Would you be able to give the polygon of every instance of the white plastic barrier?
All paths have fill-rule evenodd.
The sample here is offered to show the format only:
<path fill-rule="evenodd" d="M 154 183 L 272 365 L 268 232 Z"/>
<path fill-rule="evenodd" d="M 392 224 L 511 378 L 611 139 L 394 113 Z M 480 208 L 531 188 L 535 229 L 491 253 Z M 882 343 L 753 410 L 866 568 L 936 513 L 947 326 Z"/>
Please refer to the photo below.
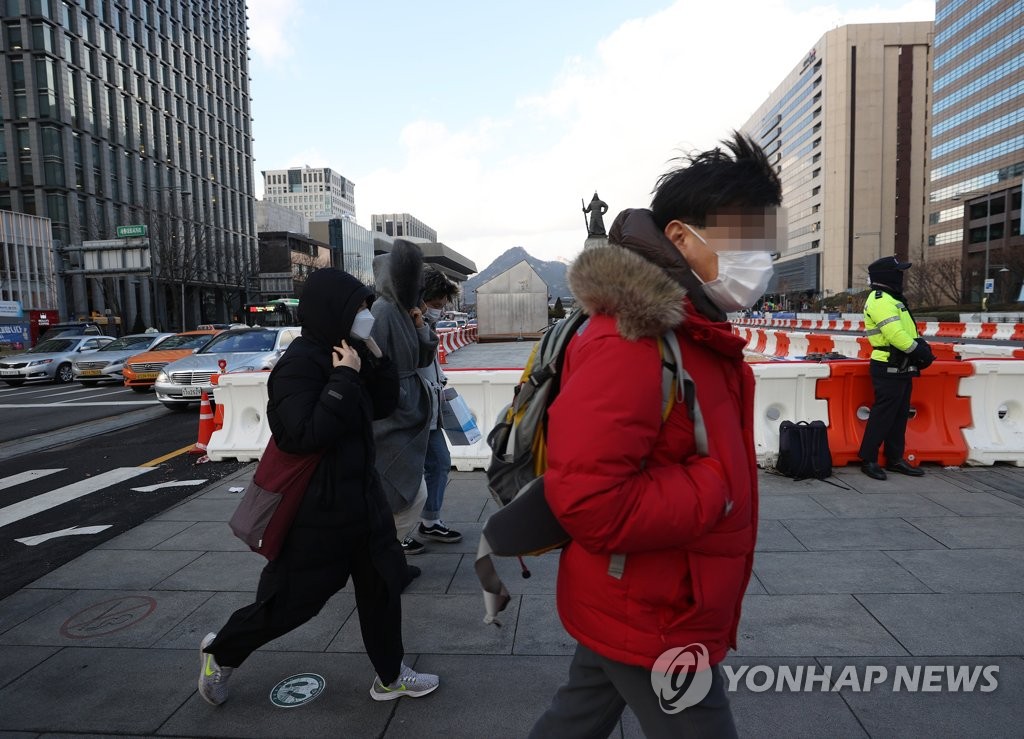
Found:
<path fill-rule="evenodd" d="M 837 334 L 832 336 L 834 351 L 844 355 L 849 358 L 858 358 L 860 350 L 860 346 L 857 336 L 849 335 L 841 335 Z"/>
<path fill-rule="evenodd" d="M 1009 462 L 1019 467 L 1024 465 L 1024 363 L 1019 360 L 970 360 L 974 367 L 974 375 L 961 378 L 959 385 L 959 395 L 969 397 L 971 403 L 972 425 L 962 430 L 968 449 L 967 465 L 991 465 L 997 462 Z"/>
<path fill-rule="evenodd" d="M 486 441 L 486 437 L 496 422 L 499 411 L 512 400 L 514 388 L 523 373 L 518 369 L 494 370 L 446 369 L 449 387 L 454 387 L 465 400 L 475 418 L 482 435 L 481 440 L 475 444 L 466 446 L 454 446 L 449 444 L 452 460 L 452 466 L 461 471 L 471 471 L 477 469 L 485 469 L 490 459 L 491 451 Z"/>
<path fill-rule="evenodd" d="M 808 332 L 793 332 L 789 334 L 789 345 L 788 356 L 792 358 L 799 357 L 805 357 L 808 352 Z"/>
<path fill-rule="evenodd" d="M 259 460 L 272 435 L 266 417 L 269 372 L 220 374 L 218 385 L 214 388 L 214 401 L 224 409 L 223 428 L 213 433 L 207 447 L 207 455 L 213 462 L 231 458 L 241 461 Z"/>
<path fill-rule="evenodd" d="M 827 363 L 805 362 L 789 362 L 785 363 L 758 363 L 752 365 L 756 381 L 754 405 L 754 432 L 755 450 L 759 465 L 772 467 L 779 448 L 779 425 L 783 420 L 800 421 L 820 420 L 829 423 L 827 400 L 815 399 L 817 379 L 830 376 L 830 367 Z"/>
<path fill-rule="evenodd" d="M 954 351 L 963 359 L 994 358 L 1002 357 L 1007 358 L 1012 358 L 1017 346 L 1003 345 L 958 344 L 954 346 Z"/>

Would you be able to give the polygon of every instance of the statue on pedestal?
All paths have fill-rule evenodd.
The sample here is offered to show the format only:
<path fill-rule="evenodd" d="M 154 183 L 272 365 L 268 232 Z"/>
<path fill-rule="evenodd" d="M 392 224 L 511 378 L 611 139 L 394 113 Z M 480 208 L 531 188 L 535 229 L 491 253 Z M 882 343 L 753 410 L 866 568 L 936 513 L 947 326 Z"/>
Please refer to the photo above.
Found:
<path fill-rule="evenodd" d="M 608 205 L 604 201 L 600 199 L 596 191 L 589 205 L 583 208 L 583 214 L 590 213 L 590 218 L 588 226 L 588 238 L 599 237 L 606 237 L 607 235 L 603 220 L 603 216 L 608 210 Z"/>

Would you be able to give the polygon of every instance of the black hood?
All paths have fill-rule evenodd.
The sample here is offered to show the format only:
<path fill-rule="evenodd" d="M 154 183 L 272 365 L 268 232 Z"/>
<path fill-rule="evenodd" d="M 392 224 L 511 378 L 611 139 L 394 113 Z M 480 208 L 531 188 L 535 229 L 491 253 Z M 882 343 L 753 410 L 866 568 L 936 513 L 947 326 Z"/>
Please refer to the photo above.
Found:
<path fill-rule="evenodd" d="M 339 345 L 341 341 L 349 336 L 355 316 L 364 300 L 372 302 L 373 292 L 353 276 L 336 268 L 322 268 L 313 272 L 306 281 L 298 307 L 298 319 L 302 329 L 302 336 L 315 343 L 328 348 Z"/>

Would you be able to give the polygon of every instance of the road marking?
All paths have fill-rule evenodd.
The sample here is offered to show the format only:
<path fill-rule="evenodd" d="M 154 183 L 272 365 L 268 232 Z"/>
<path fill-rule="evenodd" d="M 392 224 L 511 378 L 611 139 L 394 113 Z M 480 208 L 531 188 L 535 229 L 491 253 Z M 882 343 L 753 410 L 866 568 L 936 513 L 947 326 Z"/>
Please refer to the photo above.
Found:
<path fill-rule="evenodd" d="M 4 526 L 113 485 L 151 471 L 151 467 L 122 467 L 102 473 L 49 492 L 44 493 L 0 509 L 0 527 Z"/>
<path fill-rule="evenodd" d="M 125 388 L 122 386 L 102 391 L 102 388 L 84 388 L 94 394 L 88 397 L 94 398 L 98 398 L 110 395 L 126 395 Z M 68 401 L 56 401 L 55 405 L 63 405 L 68 404 Z"/>
<path fill-rule="evenodd" d="M 193 449 L 195 445 L 190 443 L 189 445 L 175 451 L 149 461 L 139 466 L 145 467 L 154 467 L 167 460 L 187 452 Z"/>
<path fill-rule="evenodd" d="M 97 402 L 65 402 L 41 404 L 17 404 L 1 403 L 0 407 L 5 408 L 50 408 L 61 407 L 65 408 L 90 407 L 125 406 L 144 405 L 155 405 L 160 403 L 156 400 L 149 401 L 119 401 Z"/>
<path fill-rule="evenodd" d="M 0 490 L 12 487 L 34 479 L 36 479 L 62 471 L 67 468 L 57 468 L 55 469 L 42 469 L 30 470 L 13 475 L 0 479 Z"/>
<path fill-rule="evenodd" d="M 111 525 L 99 525 L 87 527 L 72 527 L 44 534 L 15 539 L 14 540 L 27 546 L 34 546 L 54 538 L 77 535 L 84 535 L 98 533 L 106 529 L 111 527 Z"/>
<path fill-rule="evenodd" d="M 196 480 L 172 481 L 143 487 L 131 488 L 132 491 L 143 492 L 152 492 L 164 488 L 183 486 L 194 486 L 203 484 L 208 481 L 205 479 L 198 479 Z"/>

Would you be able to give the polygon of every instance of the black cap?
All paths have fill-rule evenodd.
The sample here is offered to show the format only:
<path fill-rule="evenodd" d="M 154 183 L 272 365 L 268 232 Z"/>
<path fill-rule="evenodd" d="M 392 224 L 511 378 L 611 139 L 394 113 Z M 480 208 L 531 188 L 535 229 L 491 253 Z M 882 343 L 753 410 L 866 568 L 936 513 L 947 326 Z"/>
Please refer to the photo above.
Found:
<path fill-rule="evenodd" d="M 868 270 L 869 274 L 881 272 L 890 272 L 896 270 L 901 271 L 909 269 L 912 265 L 910 262 L 902 262 L 895 256 L 888 256 L 875 261 L 868 266 Z"/>

